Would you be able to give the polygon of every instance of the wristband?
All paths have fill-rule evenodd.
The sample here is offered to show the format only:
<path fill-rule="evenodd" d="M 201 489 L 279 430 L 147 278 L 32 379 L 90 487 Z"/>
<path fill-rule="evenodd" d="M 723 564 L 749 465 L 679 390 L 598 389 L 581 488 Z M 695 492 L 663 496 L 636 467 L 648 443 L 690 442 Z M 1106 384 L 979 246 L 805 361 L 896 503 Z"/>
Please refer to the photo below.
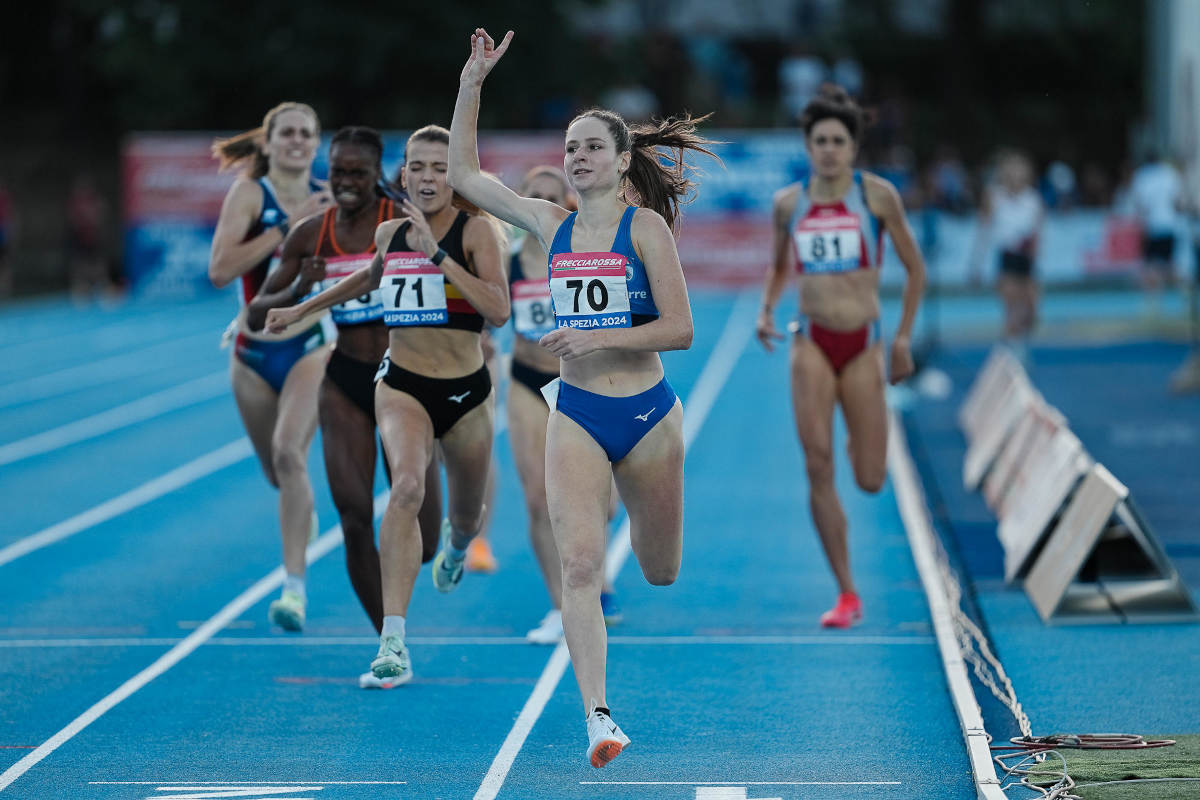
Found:
<path fill-rule="evenodd" d="M 433 256 L 430 257 L 430 261 L 436 266 L 440 266 L 442 262 L 448 255 L 445 250 L 439 247 Z"/>

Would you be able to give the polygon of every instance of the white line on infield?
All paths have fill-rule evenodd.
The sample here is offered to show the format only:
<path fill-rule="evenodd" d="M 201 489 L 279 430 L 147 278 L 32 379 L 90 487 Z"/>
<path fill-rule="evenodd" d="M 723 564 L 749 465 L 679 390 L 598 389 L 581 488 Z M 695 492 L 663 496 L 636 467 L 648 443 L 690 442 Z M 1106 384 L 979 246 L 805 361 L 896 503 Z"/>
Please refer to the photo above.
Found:
<path fill-rule="evenodd" d="M 64 521 L 22 538 L 0 549 L 0 566 L 27 554 L 76 534 L 128 511 L 146 504 L 166 494 L 249 457 L 253 453 L 249 440 L 242 437 L 118 496 Z"/>
<path fill-rule="evenodd" d="M 685 404 L 683 431 L 685 454 L 696 436 L 753 332 L 753 315 L 756 311 L 757 291 L 745 290 L 740 294 L 720 336 Z M 473 800 L 495 800 L 516 757 L 562 677 L 569 662 L 569 656 L 565 642 L 560 642 L 555 648 L 534 688 L 482 781 Z M 615 579 L 630 552 L 629 521 L 627 517 L 607 550 L 605 572 L 609 581 Z"/>
<path fill-rule="evenodd" d="M 201 403 L 227 392 L 229 385 L 228 370 L 221 370 L 110 409 L 4 445 L 0 445 L 0 465 L 8 464 L 84 441 L 172 411 Z"/>

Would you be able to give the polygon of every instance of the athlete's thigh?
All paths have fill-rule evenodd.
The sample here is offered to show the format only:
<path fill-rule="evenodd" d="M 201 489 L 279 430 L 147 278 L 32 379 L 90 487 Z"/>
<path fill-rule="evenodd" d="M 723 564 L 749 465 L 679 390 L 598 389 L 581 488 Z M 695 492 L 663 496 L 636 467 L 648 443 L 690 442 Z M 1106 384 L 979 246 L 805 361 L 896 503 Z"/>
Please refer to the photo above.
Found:
<path fill-rule="evenodd" d="M 325 346 L 305 355 L 294 364 L 287 374 L 280 394 L 278 418 L 275 429 L 276 441 L 301 442 L 307 447 L 315 433 L 318 420 L 318 401 L 320 384 L 323 379 L 330 348 Z"/>
<path fill-rule="evenodd" d="M 629 516 L 631 545 L 647 577 L 661 569 L 678 570 L 682 547 L 684 447 L 682 433 L 682 406 L 677 400 L 675 406 L 613 469 L 616 485 Z"/>
<path fill-rule="evenodd" d="M 272 483 L 276 483 L 273 474 L 271 443 L 278 411 L 279 397 L 271 386 L 260 375 L 237 359 L 236 355 L 231 358 L 231 381 L 236 404 L 244 426 L 263 467 Z"/>
<path fill-rule="evenodd" d="M 494 425 L 494 402 L 490 398 L 462 416 L 441 438 L 440 442 L 446 476 L 448 497 L 451 517 L 461 514 L 469 516 L 482 507 L 486 494 L 487 475 L 490 467 Z"/>
<path fill-rule="evenodd" d="M 373 518 L 373 496 L 376 461 L 375 426 L 373 420 L 330 379 L 321 382 L 319 400 L 319 415 L 326 472 L 332 496 L 340 513 L 355 512 Z"/>
<path fill-rule="evenodd" d="M 795 421 L 799 437 L 806 455 L 832 458 L 832 447 L 833 413 L 836 401 L 836 377 L 824 353 L 810 340 L 802 336 L 794 336 L 791 348 L 791 386 Z"/>
<path fill-rule="evenodd" d="M 613 470 L 605 452 L 587 432 L 573 420 L 558 411 L 549 414 L 545 460 L 547 503 L 556 544 L 564 563 L 573 558 L 603 561 L 606 544 L 607 512 Z"/>
<path fill-rule="evenodd" d="M 411 395 L 392 388 L 382 381 L 376 383 L 375 399 L 377 425 L 392 478 L 392 486 L 397 487 L 403 480 L 423 493 L 426 472 L 433 455 L 434 443 L 432 423 L 426 411 L 419 401 Z"/>
<path fill-rule="evenodd" d="M 886 467 L 887 415 L 883 367 L 882 344 L 877 342 L 867 350 L 849 362 L 838 379 L 838 395 L 849 435 L 849 444 L 856 473 L 868 467 L 878 475 Z"/>
<path fill-rule="evenodd" d="M 545 463 L 546 437 L 549 409 L 540 395 L 536 395 L 526 386 L 516 381 L 510 381 L 507 406 L 509 437 L 518 474 L 527 498 L 545 498 Z"/>

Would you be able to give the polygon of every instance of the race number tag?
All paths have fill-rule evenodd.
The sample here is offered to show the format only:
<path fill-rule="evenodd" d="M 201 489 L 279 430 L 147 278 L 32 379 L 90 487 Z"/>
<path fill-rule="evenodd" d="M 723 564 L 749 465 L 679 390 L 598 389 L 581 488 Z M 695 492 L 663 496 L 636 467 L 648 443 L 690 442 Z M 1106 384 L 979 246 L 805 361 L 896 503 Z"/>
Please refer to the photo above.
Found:
<path fill-rule="evenodd" d="M 334 322 L 339 325 L 353 325 L 378 320 L 384 315 L 380 288 L 331 307 L 331 314 Z M 326 258 L 325 278 L 320 282 L 318 289 L 322 291 L 328 290 L 342 280 L 360 269 L 370 264 L 372 255 L 347 255 Z"/>
<path fill-rule="evenodd" d="M 810 273 L 830 273 L 857 270 L 861 265 L 862 243 L 858 217 L 853 215 L 806 218 L 799 223 L 794 233 L 797 256 L 803 272 Z"/>
<path fill-rule="evenodd" d="M 626 257 L 617 253 L 605 252 L 587 253 L 561 253 L 554 256 L 550 267 L 550 285 L 557 328 L 568 327 L 587 329 L 614 327 L 631 327 L 631 317 L 626 274 Z"/>
<path fill-rule="evenodd" d="M 443 272 L 422 252 L 394 252 L 387 254 L 380 289 L 382 297 L 384 323 L 390 326 L 431 325 L 443 325 L 449 320 Z"/>
<path fill-rule="evenodd" d="M 511 298 L 515 332 L 527 340 L 536 341 L 556 328 L 549 282 L 525 279 L 512 282 Z"/>

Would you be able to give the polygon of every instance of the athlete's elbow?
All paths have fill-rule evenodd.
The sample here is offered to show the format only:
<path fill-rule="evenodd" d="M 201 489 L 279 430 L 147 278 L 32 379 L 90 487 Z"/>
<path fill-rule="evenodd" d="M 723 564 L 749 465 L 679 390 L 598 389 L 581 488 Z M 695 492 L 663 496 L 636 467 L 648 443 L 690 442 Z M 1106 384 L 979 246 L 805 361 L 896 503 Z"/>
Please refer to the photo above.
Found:
<path fill-rule="evenodd" d="M 211 282 L 216 288 L 221 289 L 227 286 L 231 281 L 233 277 L 226 275 L 219 267 L 215 261 L 210 264 L 208 271 L 208 276 Z"/>
<path fill-rule="evenodd" d="M 694 333 L 694 329 L 690 322 L 680 331 L 677 340 L 677 347 L 674 349 L 683 350 L 690 349 L 693 341 Z"/>

